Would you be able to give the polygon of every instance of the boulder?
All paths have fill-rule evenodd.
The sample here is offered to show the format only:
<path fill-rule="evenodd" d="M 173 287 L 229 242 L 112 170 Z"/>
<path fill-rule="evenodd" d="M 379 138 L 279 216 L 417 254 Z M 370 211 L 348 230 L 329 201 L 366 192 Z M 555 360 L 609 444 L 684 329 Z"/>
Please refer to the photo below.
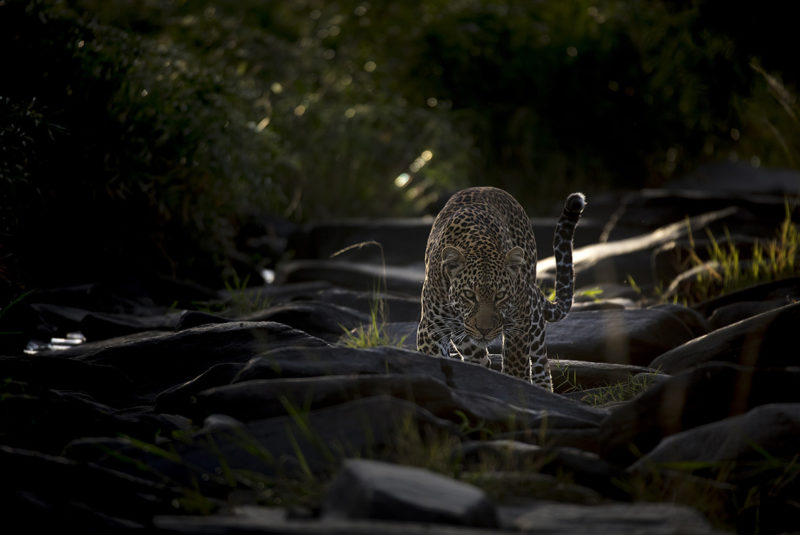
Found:
<path fill-rule="evenodd" d="M 655 448 L 631 466 L 628 471 L 634 472 L 650 470 L 653 465 L 686 462 L 708 463 L 721 469 L 724 461 L 735 461 L 734 469 L 743 472 L 740 476 L 746 476 L 749 469 L 744 463 L 761 461 L 766 462 L 782 459 L 789 463 L 800 449 L 800 403 L 779 403 L 758 406 L 742 414 L 696 427 L 664 438 Z"/>
<path fill-rule="evenodd" d="M 318 347 L 296 348 L 289 347 L 269 352 L 251 360 L 239 373 L 233 382 L 280 378 L 362 374 L 374 375 L 397 374 L 407 377 L 424 377 L 436 380 L 459 392 L 467 392 L 490 397 L 520 408 L 548 412 L 550 427 L 595 427 L 607 415 L 607 411 L 590 407 L 576 401 L 546 391 L 516 378 L 477 365 L 456 360 L 431 357 L 417 352 L 399 348 L 386 347 L 367 349 L 354 349 L 342 347 Z"/>
<path fill-rule="evenodd" d="M 800 371 L 794 368 L 763 370 L 729 364 L 715 363 L 704 365 L 681 373 L 653 386 L 634 400 L 615 409 L 601 425 L 599 435 L 603 457 L 615 463 L 625 464 L 635 460 L 634 452 L 647 453 L 665 437 L 705 424 L 747 412 L 752 408 L 763 404 L 800 402 Z"/>
<path fill-rule="evenodd" d="M 243 321 L 259 322 L 266 321 L 281 323 L 296 328 L 309 334 L 331 342 L 338 340 L 345 331 L 362 324 L 370 323 L 369 315 L 338 304 L 320 301 L 292 301 L 267 308 L 241 317 Z"/>
<path fill-rule="evenodd" d="M 786 349 L 796 344 L 795 330 L 800 323 L 800 303 L 794 303 L 750 317 L 711 332 L 705 336 L 693 339 L 664 353 L 651 362 L 650 366 L 669 374 L 695 367 L 708 362 L 728 362 L 747 366 L 770 367 L 792 366 L 797 364 L 796 354 Z"/>
<path fill-rule="evenodd" d="M 424 265 L 420 256 L 419 263 L 413 266 L 384 266 L 380 264 L 366 264 L 334 260 L 293 260 L 279 265 L 276 275 L 277 284 L 317 281 L 325 281 L 344 288 L 361 291 L 376 291 L 383 290 L 408 295 L 417 296 L 421 294 L 422 284 L 424 277 Z"/>
<path fill-rule="evenodd" d="M 442 523 L 491 528 L 498 527 L 497 515 L 493 505 L 483 491 L 471 485 L 419 468 L 361 459 L 347 459 L 330 485 L 323 506 L 323 517 L 338 518 L 392 520 L 406 522 Z"/>
<path fill-rule="evenodd" d="M 417 375 L 383 374 L 379 375 L 348 375 L 260 380 L 251 380 L 213 388 L 196 394 L 196 405 L 189 414 L 195 421 L 216 413 L 226 414 L 243 421 L 248 421 L 286 414 L 287 404 L 310 411 L 354 400 L 378 396 L 389 396 L 409 401 L 423 407 L 437 417 L 483 432 L 503 432 L 515 430 L 539 430 L 544 426 L 586 428 L 586 422 L 572 419 L 559 413 L 534 408 L 523 408 L 478 392 L 455 389 L 434 378 Z"/>
<path fill-rule="evenodd" d="M 800 403 L 770 404 L 756 407 L 744 414 L 700 426 L 665 438 L 654 449 L 631 466 L 629 470 L 632 474 L 645 478 L 655 475 L 666 481 L 695 478 L 694 485 L 698 486 L 698 479 L 705 480 L 708 488 L 713 488 L 712 483 L 723 483 L 729 487 L 717 498 L 728 506 L 728 514 L 736 520 L 737 531 L 741 533 L 789 533 L 797 527 L 798 499 L 800 495 L 800 482 L 796 481 L 797 453 L 800 449 Z"/>
<path fill-rule="evenodd" d="M 675 308 L 664 308 L 655 307 L 642 309 L 574 310 L 562 321 L 546 325 L 546 340 L 549 356 L 553 359 L 578 360 L 618 364 L 656 367 L 650 364 L 655 357 L 692 339 L 697 329 L 695 322 L 691 322 L 691 328 L 684 320 L 685 315 L 677 313 Z"/>
<path fill-rule="evenodd" d="M 630 381 L 632 377 L 640 373 L 657 374 L 657 370 L 645 367 L 628 365 L 561 359 L 557 360 L 553 359 L 551 363 L 551 372 L 553 377 L 554 391 L 561 393 L 566 393 L 578 390 L 579 391 L 612 385 L 618 383 Z"/>
<path fill-rule="evenodd" d="M 542 503 L 534 506 L 516 518 L 514 526 L 522 532 L 540 533 L 594 535 L 626 533 L 644 533 L 658 535 L 709 534 L 714 532 L 706 519 L 697 511 L 685 506 L 667 503 L 643 503 L 587 505 Z"/>
<path fill-rule="evenodd" d="M 615 241 L 597 243 L 574 249 L 573 256 L 577 286 L 591 286 L 596 284 L 609 283 L 624 284 L 632 277 L 638 286 L 648 288 L 656 284 L 652 262 L 654 252 L 666 244 L 687 235 L 689 227 L 698 230 L 728 220 L 736 214 L 738 209 L 733 206 L 714 211 L 707 210 L 689 219 L 689 226 L 684 213 L 672 219 L 660 219 L 656 228 L 641 228 L 641 232 L 634 235 L 627 235 Z M 551 287 L 555 278 L 556 266 L 554 257 L 541 258 L 537 265 L 537 281 L 547 281 Z"/>
<path fill-rule="evenodd" d="M 146 447 L 124 438 L 86 438 L 73 441 L 63 450 L 70 459 L 92 462 L 104 467 L 140 477 L 152 478 L 156 481 L 168 481 L 177 486 L 199 487 L 198 492 L 213 496 L 226 496 L 236 489 L 229 478 L 231 473 L 258 473 L 261 480 L 278 479 L 307 481 L 307 477 L 324 478 L 345 458 L 384 455 L 400 452 L 411 435 L 418 437 L 436 435 L 444 440 L 457 441 L 462 437 L 456 425 L 436 417 L 413 403 L 385 396 L 362 399 L 312 411 L 287 403 L 284 415 L 241 423 L 230 417 L 215 417 L 207 419 L 206 426 L 194 433 L 184 433 L 177 439 L 162 441 L 157 448 Z M 252 486 L 253 482 L 244 479 L 244 484 Z"/>
<path fill-rule="evenodd" d="M 140 400 L 152 401 L 157 393 L 174 385 L 191 379 L 215 364 L 223 362 L 246 362 L 256 355 L 272 349 L 290 346 L 315 347 L 328 347 L 327 342 L 285 325 L 272 322 L 233 322 L 200 326 L 173 333 L 157 333 L 149 332 L 88 344 L 48 355 L 74 359 L 81 362 L 115 368 L 136 385 Z"/>

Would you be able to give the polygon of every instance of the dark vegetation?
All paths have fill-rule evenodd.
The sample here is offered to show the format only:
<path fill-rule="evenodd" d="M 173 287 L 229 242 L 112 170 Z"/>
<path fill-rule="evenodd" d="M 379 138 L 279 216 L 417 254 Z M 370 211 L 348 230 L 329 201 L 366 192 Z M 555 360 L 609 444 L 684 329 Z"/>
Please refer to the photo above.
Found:
<path fill-rule="evenodd" d="M 251 240 L 263 236 L 284 237 L 292 223 L 338 216 L 412 215 L 434 210 L 442 194 L 470 184 L 493 184 L 510 190 L 533 211 L 548 208 L 567 191 L 655 186 L 704 162 L 736 157 L 760 165 L 796 167 L 800 138 L 795 95 L 799 71 L 788 42 L 793 29 L 787 6 L 776 1 L 747 8 L 720 0 L 657 2 L 640 0 L 512 2 L 431 0 L 420 2 L 314 1 L 3 0 L 0 4 L 0 266 L 3 304 L 29 288 L 96 279 L 110 273 L 154 273 L 219 286 L 221 279 L 275 262 L 283 250 L 272 242 Z"/>

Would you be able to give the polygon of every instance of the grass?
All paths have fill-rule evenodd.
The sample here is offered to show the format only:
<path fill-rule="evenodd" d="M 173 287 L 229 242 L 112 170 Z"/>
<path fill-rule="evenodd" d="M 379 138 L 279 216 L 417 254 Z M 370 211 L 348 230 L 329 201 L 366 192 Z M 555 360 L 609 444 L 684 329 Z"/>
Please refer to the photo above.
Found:
<path fill-rule="evenodd" d="M 570 373 L 568 369 L 562 370 L 564 379 L 559 385 L 555 385 L 555 391 L 561 393 L 581 392 L 580 401 L 595 407 L 600 407 L 611 403 L 627 401 L 637 396 L 652 386 L 658 373 L 642 373 L 634 375 L 630 375 L 626 381 L 622 381 L 591 389 L 584 389 L 577 379 L 577 372 Z M 559 366 L 558 360 L 552 360 L 553 366 Z"/>
<path fill-rule="evenodd" d="M 621 483 L 635 500 L 654 502 L 672 502 L 691 506 L 705 515 L 715 528 L 740 532 L 759 533 L 759 526 L 771 524 L 766 516 L 775 512 L 776 506 L 797 511 L 799 505 L 788 498 L 791 493 L 786 487 L 796 486 L 800 478 L 800 454 L 790 458 L 777 458 L 756 444 L 752 444 L 753 449 L 761 457 L 750 461 L 723 461 L 719 462 L 687 461 L 651 464 Z"/>
<path fill-rule="evenodd" d="M 382 244 L 373 240 L 369 240 L 350 245 L 333 253 L 330 258 L 335 258 L 348 252 L 370 246 L 378 247 L 380 254 L 383 273 L 381 287 L 374 290 L 370 308 L 370 316 L 369 323 L 362 325 L 350 330 L 342 326 L 344 333 L 338 342 L 343 346 L 353 348 L 370 348 L 384 346 L 403 347 L 407 335 L 401 336 L 392 336 L 387 331 L 388 305 L 386 299 L 381 297 L 381 291 L 386 292 L 386 282 L 385 259 Z"/>
<path fill-rule="evenodd" d="M 697 272 L 684 297 L 691 302 L 698 302 L 729 293 L 752 285 L 800 275 L 800 230 L 792 218 L 792 208 L 788 199 L 784 202 L 785 210 L 785 218 L 777 229 L 773 238 L 764 240 L 756 239 L 750 247 L 746 248 L 738 245 L 726 228 L 723 240 L 719 240 L 706 228 L 706 232 L 708 240 L 707 253 L 708 260 L 703 260 L 698 253 L 690 226 L 689 231 L 690 248 L 689 252 L 690 260 Z M 668 297 L 676 295 L 673 288 L 673 293 L 667 292 Z"/>

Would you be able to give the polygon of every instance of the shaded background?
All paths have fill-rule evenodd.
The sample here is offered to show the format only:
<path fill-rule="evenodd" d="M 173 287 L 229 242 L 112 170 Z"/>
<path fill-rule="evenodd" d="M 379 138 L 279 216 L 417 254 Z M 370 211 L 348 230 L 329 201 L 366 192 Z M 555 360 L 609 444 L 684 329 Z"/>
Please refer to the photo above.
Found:
<path fill-rule="evenodd" d="M 706 162 L 737 160 L 756 166 L 796 168 L 800 137 L 796 91 L 799 66 L 788 43 L 795 25 L 785 2 L 677 1 L 522 1 L 432 0 L 416 2 L 201 0 L 43 0 L 28 2 L 6 0 L 0 8 L 0 305 L 27 289 L 133 274 L 157 274 L 218 287 L 225 279 L 275 265 L 294 226 L 305 221 L 354 216 L 411 216 L 433 213 L 452 190 L 471 185 L 497 185 L 515 194 L 531 213 L 548 214 L 567 192 L 580 189 L 588 193 L 658 186 Z"/>

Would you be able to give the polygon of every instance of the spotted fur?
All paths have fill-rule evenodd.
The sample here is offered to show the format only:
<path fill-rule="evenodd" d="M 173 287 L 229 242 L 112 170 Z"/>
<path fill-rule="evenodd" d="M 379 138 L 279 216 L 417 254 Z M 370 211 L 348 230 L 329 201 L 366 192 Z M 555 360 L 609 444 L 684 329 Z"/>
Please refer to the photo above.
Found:
<path fill-rule="evenodd" d="M 426 270 L 421 299 L 422 310 L 417 339 L 418 350 L 432 356 L 453 357 L 489 366 L 488 343 L 499 336 L 503 338 L 503 371 L 552 391 L 552 380 L 544 342 L 545 321 L 554 322 L 563 319 L 571 308 L 574 284 L 572 260 L 572 241 L 576 225 L 585 206 L 585 197 L 579 193 L 573 193 L 567 199 L 555 230 L 554 247 L 557 265 L 555 301 L 549 301 L 535 284 L 537 255 L 535 239 L 526 212 L 511 195 L 497 188 L 480 187 L 463 190 L 453 195 L 435 220 L 429 236 L 425 257 Z"/>

